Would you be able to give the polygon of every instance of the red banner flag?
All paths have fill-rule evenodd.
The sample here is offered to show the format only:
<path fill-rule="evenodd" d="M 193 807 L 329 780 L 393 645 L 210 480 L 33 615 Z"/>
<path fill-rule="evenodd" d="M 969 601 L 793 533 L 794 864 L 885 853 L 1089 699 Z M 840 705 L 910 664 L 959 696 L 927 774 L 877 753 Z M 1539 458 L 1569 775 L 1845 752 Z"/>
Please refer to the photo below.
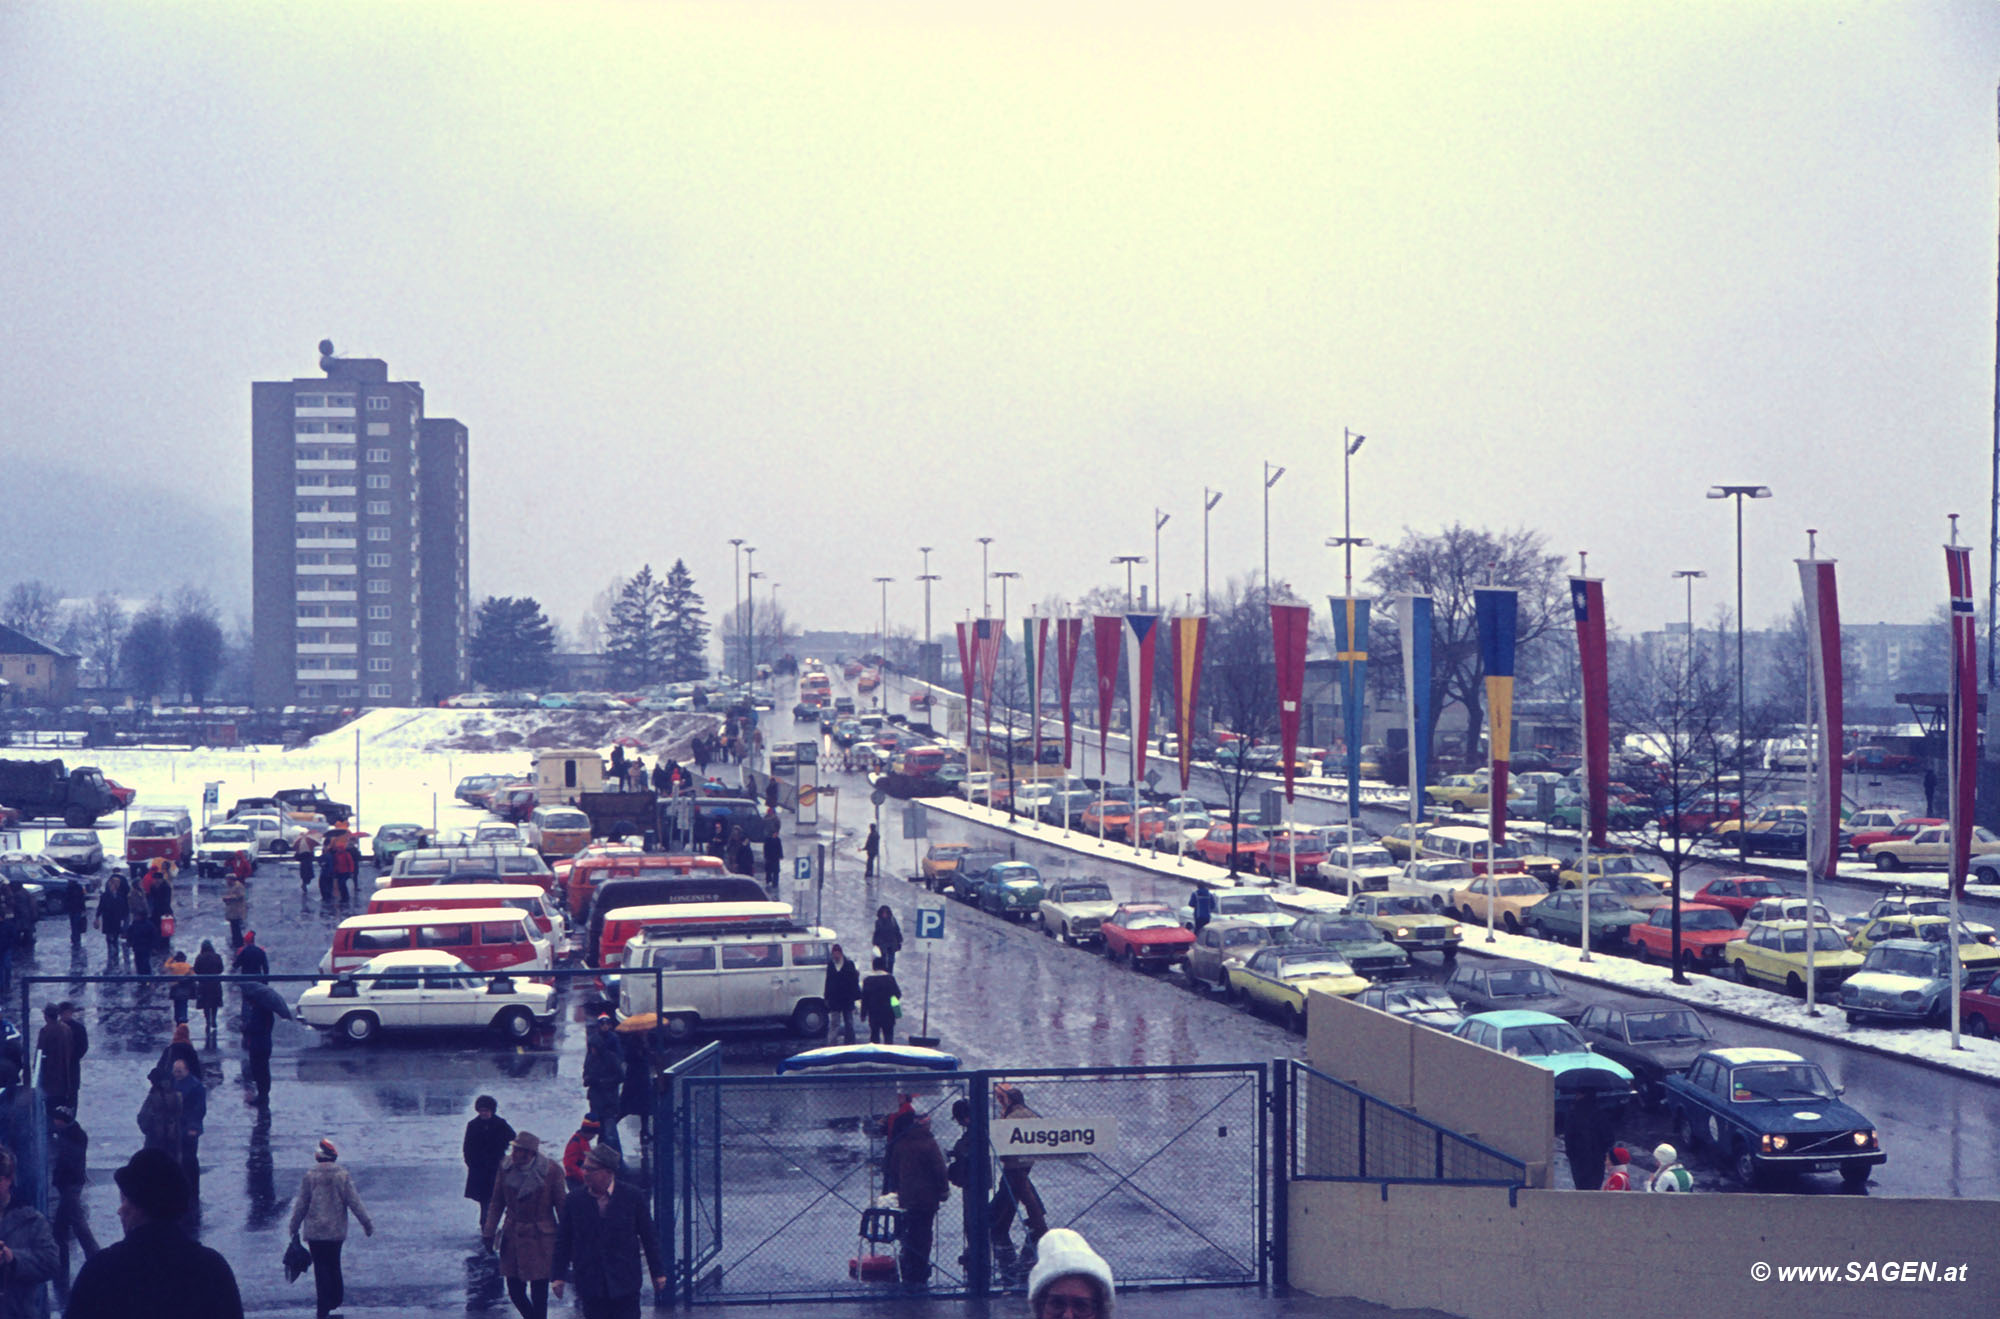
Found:
<path fill-rule="evenodd" d="M 1270 606 L 1276 671 L 1280 741 L 1286 800 L 1293 801 L 1296 752 L 1301 721 L 1304 678 L 1311 608 L 1304 605 L 1274 603 Z"/>
<path fill-rule="evenodd" d="M 1208 619 L 1204 616 L 1176 618 L 1172 620 L 1171 647 L 1171 662 L 1178 743 L 1178 763 L 1181 790 L 1184 794 L 1189 788 L 1199 683 Z"/>
<path fill-rule="evenodd" d="M 1609 747 L 1607 632 L 1601 580 L 1573 577 L 1569 580 L 1578 642 L 1582 685 L 1584 754 L 1591 846 L 1605 849 L 1610 768 Z"/>
<path fill-rule="evenodd" d="M 971 623 L 964 621 L 956 623 L 958 647 L 961 664 L 961 673 L 966 705 L 966 741 L 969 749 L 973 743 L 971 733 L 973 718 L 975 683 L 977 669 L 975 659 L 976 651 L 971 635 Z"/>
<path fill-rule="evenodd" d="M 995 672 L 1003 634 L 1004 621 L 982 618 L 976 622 L 977 661 L 982 694 L 987 707 L 987 720 L 990 725 Z"/>
<path fill-rule="evenodd" d="M 1098 689 L 1098 713 L 1100 736 L 1100 777 L 1108 780 L 1107 761 L 1109 728 L 1115 697 L 1117 668 L 1120 652 L 1120 643 L 1124 619 L 1114 615 L 1093 617 L 1094 654 Z"/>
<path fill-rule="evenodd" d="M 1947 711 L 1948 803 L 1952 843 L 1949 878 L 1953 897 L 1962 897 L 1969 863 L 1977 771 L 1978 689 L 1974 596 L 1968 546 L 1947 545 L 1946 549 L 1951 611 L 1951 650 L 1950 687 Z"/>
<path fill-rule="evenodd" d="M 1063 764 L 1066 771 L 1072 768 L 1072 749 L 1073 727 L 1072 696 L 1075 673 L 1079 656 L 1083 625 L 1082 618 L 1061 618 L 1056 623 L 1057 672 L 1063 731 Z"/>
<path fill-rule="evenodd" d="M 1812 874 L 1832 880 L 1836 874 L 1841 816 L 1841 788 L 1844 729 L 1842 656 L 1834 561 L 1800 560 L 1811 699 L 1818 735 L 1817 783 L 1807 805 L 1812 852 L 1806 861 Z"/>

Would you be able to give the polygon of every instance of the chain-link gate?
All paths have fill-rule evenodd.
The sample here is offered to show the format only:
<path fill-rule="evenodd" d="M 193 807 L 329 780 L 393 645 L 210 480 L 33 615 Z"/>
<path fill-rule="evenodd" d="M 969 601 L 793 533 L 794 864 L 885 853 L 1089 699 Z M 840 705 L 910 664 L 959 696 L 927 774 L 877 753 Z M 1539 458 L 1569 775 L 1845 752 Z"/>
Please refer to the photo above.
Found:
<path fill-rule="evenodd" d="M 690 1304 L 868 1298 L 922 1277 L 932 1295 L 973 1295 L 1024 1288 L 1030 1263 L 1027 1206 L 1039 1203 L 1042 1226 L 1075 1228 L 1113 1261 L 1122 1285 L 1255 1285 L 1266 1280 L 1266 1070 L 1255 1065 L 749 1077 L 689 1075 L 679 1085 L 674 1171 L 683 1241 L 677 1291 Z M 870 1214 L 884 1188 L 886 1121 L 907 1096 L 944 1151 L 966 1140 L 963 1180 L 936 1215 L 926 1261 L 903 1214 L 897 1241 L 878 1231 L 888 1219 Z M 1059 1129 L 1091 1127 L 1092 1143 L 1058 1152 L 994 1158 L 991 1095 L 1000 1081 L 1017 1088 L 1043 1124 Z M 715 1255 L 705 1259 L 691 1236 L 713 1194 L 717 1199 Z M 963 1123 L 953 1116 L 954 1102 L 967 1100 Z"/>
<path fill-rule="evenodd" d="M 656 1088 L 653 1121 L 657 1149 L 654 1185 L 654 1215 L 671 1294 L 684 1294 L 694 1277 L 711 1265 L 721 1248 L 720 1184 L 717 1169 L 720 1154 L 715 1107 L 719 1094 L 711 1089 L 691 1104 L 687 1091 L 688 1078 L 720 1076 L 721 1046 L 713 1042 L 664 1068 Z M 698 1142 L 711 1156 L 692 1166 L 679 1154 Z"/>

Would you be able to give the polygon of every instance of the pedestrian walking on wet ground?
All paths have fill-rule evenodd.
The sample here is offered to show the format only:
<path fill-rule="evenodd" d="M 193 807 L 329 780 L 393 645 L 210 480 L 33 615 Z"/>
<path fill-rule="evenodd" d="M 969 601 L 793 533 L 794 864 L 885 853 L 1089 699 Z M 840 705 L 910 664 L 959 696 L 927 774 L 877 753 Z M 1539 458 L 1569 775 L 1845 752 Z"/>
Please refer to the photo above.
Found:
<path fill-rule="evenodd" d="M 1115 1279 L 1107 1262 L 1075 1230 L 1058 1228 L 1047 1233 L 1042 1239 L 1037 1262 L 1027 1282 L 1032 1319 L 1110 1319 L 1115 1302 Z"/>
<path fill-rule="evenodd" d="M 44 1023 L 37 1034 L 36 1051 L 40 1056 L 38 1085 L 48 1106 L 74 1105 L 76 1097 L 69 1092 L 75 1043 L 74 1035 L 60 1017 L 60 1008 L 51 1002 L 43 1007 Z"/>
<path fill-rule="evenodd" d="M 170 1067 L 157 1067 L 149 1075 L 149 1089 L 137 1115 L 137 1123 L 142 1133 L 144 1148 L 157 1151 L 171 1158 L 178 1169 L 181 1164 L 181 1148 L 183 1135 L 181 1094 L 174 1086 Z"/>
<path fill-rule="evenodd" d="M 51 1114 L 52 1185 L 57 1199 L 51 1227 L 60 1255 L 59 1284 L 65 1285 L 70 1275 L 70 1243 L 73 1238 L 82 1249 L 86 1260 L 96 1255 L 100 1248 L 90 1226 L 82 1191 L 88 1181 L 87 1170 L 88 1135 L 75 1119 L 73 1107 L 59 1105 Z"/>
<path fill-rule="evenodd" d="M 83 1060 L 89 1049 L 89 1033 L 73 1001 L 64 1000 L 58 1006 L 59 1016 L 64 1025 L 68 1027 L 72 1038 L 71 1068 L 67 1093 L 70 1105 L 75 1107 L 80 1098 L 80 1088 Z"/>
<path fill-rule="evenodd" d="M 223 911 L 229 926 L 230 947 L 234 950 L 241 945 L 243 932 L 247 919 L 248 895 L 247 876 L 232 874 L 224 888 L 223 897 Z"/>
<path fill-rule="evenodd" d="M 882 959 L 883 969 L 892 973 L 898 953 L 903 945 L 903 933 L 890 907 L 885 904 L 878 907 L 872 940 L 876 952 Z"/>
<path fill-rule="evenodd" d="M 936 1214 L 949 1196 L 950 1187 L 944 1155 L 931 1130 L 928 1116 L 911 1112 L 889 1150 L 886 1176 L 896 1187 L 897 1202 L 902 1211 L 900 1273 L 904 1287 L 914 1290 L 926 1288 L 929 1284 Z"/>
<path fill-rule="evenodd" d="M 146 975 L 152 972 L 152 949 L 157 939 L 157 924 L 141 894 L 129 907 L 125 932 L 129 952 L 130 970 L 133 974 Z"/>
<path fill-rule="evenodd" d="M 873 972 L 861 983 L 859 1003 L 869 1025 L 871 1043 L 893 1044 L 896 1017 L 900 999 L 900 986 L 888 971 L 883 958 L 878 957 L 873 960 Z"/>
<path fill-rule="evenodd" d="M 316 844 L 312 834 L 308 831 L 302 831 L 296 840 L 294 846 L 294 858 L 297 864 L 302 895 L 306 893 L 315 876 L 315 856 Z"/>
<path fill-rule="evenodd" d="M 87 895 L 79 878 L 72 874 L 65 882 L 63 897 L 63 909 L 68 918 L 70 929 L 72 950 L 81 948 L 88 917 L 88 906 Z"/>
<path fill-rule="evenodd" d="M 204 939 L 192 965 L 195 982 L 195 1003 L 203 1015 L 205 1026 L 205 1046 L 213 1048 L 216 1042 L 218 1013 L 222 1005 L 222 988 L 219 978 L 225 970 L 223 959 L 210 940 Z"/>
<path fill-rule="evenodd" d="M 757 869 L 753 852 L 745 831 L 740 825 L 732 830 L 726 861 L 731 872 L 744 875 L 754 875 Z"/>
<path fill-rule="evenodd" d="M 189 1006 L 193 996 L 192 966 L 183 950 L 176 949 L 169 955 L 162 967 L 163 974 L 176 978 L 170 982 L 169 993 L 172 1004 L 174 1021 L 178 1025 L 185 1025 L 189 1019 Z"/>
<path fill-rule="evenodd" d="M 1212 890 L 1205 886 L 1198 886 L 1191 896 L 1190 905 L 1194 928 L 1197 934 L 1213 919 L 1216 904 L 1216 900 Z"/>
<path fill-rule="evenodd" d="M 620 1089 L 624 1078 L 623 1058 L 614 1033 L 614 1023 L 609 1015 L 600 1015 L 592 1023 L 586 1046 L 582 1077 L 589 1109 L 603 1123 L 601 1140 L 618 1148 L 617 1127 Z"/>
<path fill-rule="evenodd" d="M 192 1240 L 181 1223 L 188 1205 L 188 1191 L 178 1164 L 156 1151 L 142 1150 L 113 1174 L 121 1196 L 118 1215 L 124 1230 L 123 1239 L 105 1246 L 84 1263 L 71 1290 L 64 1319 L 242 1319 L 244 1312 L 234 1272 L 219 1253 Z"/>
<path fill-rule="evenodd" d="M 192 1201 L 198 1202 L 200 1198 L 199 1143 L 204 1130 L 207 1101 L 207 1090 L 198 1061 L 191 1064 L 186 1058 L 177 1058 L 173 1064 L 173 1086 L 180 1094 L 182 1133 L 181 1158 Z"/>
<path fill-rule="evenodd" d="M 235 952 L 231 961 L 232 970 L 239 975 L 262 977 L 269 975 L 269 959 L 263 947 L 256 942 L 256 931 L 246 929 L 242 945 Z"/>
<path fill-rule="evenodd" d="M 29 1203 L 29 1182 L 24 1178 L 17 1179 L 18 1163 L 12 1151 L 0 1147 L 0 1319 L 37 1319 L 48 1312 L 41 1302 L 41 1286 L 55 1277 L 61 1263 L 50 1222 Z"/>
<path fill-rule="evenodd" d="M 778 889 L 783 849 L 777 820 L 774 814 L 766 818 L 768 832 L 762 844 L 765 882 L 774 892 Z"/>
<path fill-rule="evenodd" d="M 106 940 L 106 974 L 117 971 L 125 960 L 122 954 L 126 924 L 129 916 L 129 901 L 126 880 L 122 874 L 114 873 L 107 879 L 98 901 L 95 924 Z"/>
<path fill-rule="evenodd" d="M 241 1078 L 253 1087 L 253 1096 L 247 1101 L 260 1106 L 268 1104 L 271 1085 L 270 1060 L 275 1019 L 293 1019 L 290 1008 L 283 996 L 267 984 L 257 980 L 242 987 L 241 1031 L 247 1060 Z M 254 943 L 246 943 L 245 952 L 255 949 Z"/>
<path fill-rule="evenodd" d="M 656 1291 L 665 1288 L 666 1280 L 647 1198 L 624 1180 L 622 1158 L 616 1149 L 602 1143 L 592 1147 L 585 1161 L 582 1187 L 568 1194 L 556 1236 L 552 1267 L 552 1289 L 559 1300 L 567 1283 L 574 1285 L 583 1319 L 637 1319 L 641 1311 L 641 1259 Z"/>
<path fill-rule="evenodd" d="M 497 1101 L 491 1095 L 480 1095 L 474 1101 L 475 1115 L 467 1124 L 462 1143 L 462 1156 L 467 1168 L 463 1197 L 475 1202 L 483 1226 L 487 1206 L 492 1197 L 494 1178 L 515 1136 L 514 1128 L 497 1114 Z"/>
<path fill-rule="evenodd" d="M 860 998 L 860 977 L 858 968 L 852 960 L 847 958 L 841 945 L 835 944 L 831 949 L 824 977 L 823 998 L 827 1006 L 829 1038 L 838 1030 L 845 1044 L 855 1044 L 855 1008 Z"/>
<path fill-rule="evenodd" d="M 874 879 L 881 844 L 878 826 L 871 823 L 862 848 L 865 860 L 864 879 Z"/>
<path fill-rule="evenodd" d="M 288 1232 L 301 1236 L 312 1257 L 318 1319 L 328 1319 L 345 1299 L 342 1251 L 347 1235 L 349 1213 L 372 1236 L 372 1221 L 345 1168 L 338 1165 L 338 1150 L 330 1140 L 322 1138 L 314 1153 L 315 1163 L 305 1172 L 290 1217 Z"/>
<path fill-rule="evenodd" d="M 540 1152 L 539 1138 L 526 1131 L 515 1134 L 506 1161 L 499 1167 L 482 1227 L 483 1240 L 490 1250 L 499 1242 L 499 1266 L 509 1297 L 523 1319 L 546 1319 L 556 1237 L 569 1189 L 561 1167 Z"/>
<path fill-rule="evenodd" d="M 1016 1209 L 1020 1211 L 1025 1221 L 1026 1233 L 1022 1253 L 1024 1257 L 1034 1257 L 1039 1242 L 1048 1231 L 1044 1205 L 1032 1179 L 1033 1158 L 1025 1155 L 1005 1155 L 1000 1158 L 1001 1183 L 991 1203 L 989 1214 L 991 1239 L 996 1261 L 1004 1270 L 1013 1267 L 1016 1258 L 1011 1236 Z M 1027 1105 L 1023 1092 L 1011 1083 L 999 1082 L 993 1088 L 996 1117 L 1001 1120 L 1034 1118 L 1041 1115 Z"/>
<path fill-rule="evenodd" d="M 1614 1142 L 1610 1122 L 1600 1106 L 1595 1092 L 1585 1090 L 1575 1098 L 1565 1119 L 1563 1131 L 1565 1154 L 1572 1176 L 1572 1186 L 1579 1190 L 1588 1189 L 1601 1179 L 1605 1155 Z"/>

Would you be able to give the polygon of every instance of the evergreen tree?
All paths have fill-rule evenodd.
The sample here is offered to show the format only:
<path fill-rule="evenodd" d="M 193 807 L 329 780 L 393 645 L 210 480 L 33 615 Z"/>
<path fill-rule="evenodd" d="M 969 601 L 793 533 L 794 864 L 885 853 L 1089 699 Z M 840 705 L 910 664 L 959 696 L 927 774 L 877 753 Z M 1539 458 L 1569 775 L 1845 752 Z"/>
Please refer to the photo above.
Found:
<path fill-rule="evenodd" d="M 662 596 L 662 652 L 668 681 L 690 681 L 702 679 L 707 673 L 706 641 L 709 632 L 703 599 L 695 590 L 692 577 L 683 560 L 677 559 L 667 575 Z"/>
<path fill-rule="evenodd" d="M 173 647 L 172 624 L 163 607 L 157 601 L 139 615 L 125 635 L 120 654 L 120 666 L 132 694 L 142 700 L 150 700 L 167 690 L 173 670 Z"/>
<path fill-rule="evenodd" d="M 488 597 L 479 604 L 468 649 L 473 681 L 496 690 L 540 690 L 547 685 L 552 673 L 552 657 L 555 647 L 553 626 L 536 600 L 529 597 Z"/>
<path fill-rule="evenodd" d="M 225 640 L 216 608 L 206 592 L 194 587 L 184 587 L 176 592 L 172 608 L 171 633 L 174 677 L 180 691 L 195 705 L 202 704 L 220 676 L 224 658 Z"/>
<path fill-rule="evenodd" d="M 665 669 L 663 639 L 663 588 L 647 564 L 620 589 L 605 630 L 605 654 L 610 663 L 614 681 L 620 687 L 638 687 L 661 681 Z"/>

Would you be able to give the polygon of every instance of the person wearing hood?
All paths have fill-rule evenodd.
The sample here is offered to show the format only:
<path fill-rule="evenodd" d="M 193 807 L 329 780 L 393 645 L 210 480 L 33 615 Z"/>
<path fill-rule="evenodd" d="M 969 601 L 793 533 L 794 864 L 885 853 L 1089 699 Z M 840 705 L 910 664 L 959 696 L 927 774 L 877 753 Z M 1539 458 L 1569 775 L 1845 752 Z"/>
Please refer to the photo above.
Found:
<path fill-rule="evenodd" d="M 873 943 L 884 964 L 884 970 L 893 974 L 896 957 L 903 944 L 903 934 L 892 910 L 887 904 L 878 907 L 873 933 Z"/>
<path fill-rule="evenodd" d="M 580 1188 L 583 1183 L 582 1174 L 585 1160 L 591 1147 L 596 1143 L 601 1132 L 601 1122 L 594 1113 L 588 1114 L 581 1120 L 579 1127 L 566 1144 L 562 1160 L 562 1168 L 567 1189 L 572 1190 Z"/>
<path fill-rule="evenodd" d="M 210 939 L 204 939 L 191 967 L 196 981 L 195 1004 L 204 1015 L 206 1047 L 214 1047 L 217 1038 L 218 1014 L 222 1006 L 222 986 L 219 978 L 225 970 L 224 961 Z"/>
<path fill-rule="evenodd" d="M 256 931 L 245 930 L 242 943 L 232 957 L 232 968 L 238 974 L 260 978 L 269 975 L 269 958 L 263 947 L 256 942 Z"/>
<path fill-rule="evenodd" d="M 1646 1186 L 1648 1192 L 1690 1192 L 1694 1189 L 1692 1176 L 1680 1162 L 1677 1150 L 1670 1144 L 1663 1143 L 1655 1148 L 1653 1153 L 1657 1170 Z"/>
<path fill-rule="evenodd" d="M 931 1130 L 928 1116 L 912 1112 L 900 1125 L 890 1146 L 885 1181 L 893 1183 L 902 1213 L 900 1277 L 905 1287 L 915 1291 L 929 1286 L 936 1214 L 951 1192 L 943 1153 Z"/>
<path fill-rule="evenodd" d="M 467 1169 L 463 1195 L 477 1206 L 480 1224 L 484 1225 L 496 1174 L 516 1135 L 515 1130 L 497 1112 L 497 1101 L 493 1096 L 481 1094 L 474 1101 L 475 1115 L 467 1124 L 462 1142 L 462 1157 Z"/>
<path fill-rule="evenodd" d="M 37 1319 L 48 1312 L 42 1304 L 42 1284 L 54 1279 L 60 1266 L 59 1253 L 50 1224 L 29 1202 L 27 1181 L 22 1178 L 17 1195 L 17 1164 L 12 1151 L 0 1146 L 0 1319 Z"/>
<path fill-rule="evenodd" d="M 831 948 L 823 985 L 823 998 L 827 1006 L 829 1037 L 838 1026 L 845 1044 L 855 1044 L 855 1008 L 860 996 L 860 977 L 858 969 L 851 959 L 847 958 L 841 945 L 835 944 Z"/>
<path fill-rule="evenodd" d="M 1033 1319 L 1111 1319 L 1115 1303 L 1115 1279 L 1108 1264 L 1077 1231 L 1060 1227 L 1047 1232 L 1042 1238 L 1038 1260 L 1028 1280 L 1029 1311 Z"/>
<path fill-rule="evenodd" d="M 223 892 L 223 904 L 224 914 L 229 926 L 230 945 L 233 951 L 241 946 L 243 933 L 247 919 L 249 894 L 246 881 L 248 875 L 232 872 Z M 247 853 L 235 854 L 240 862 L 247 866 Z"/>
<path fill-rule="evenodd" d="M 326 1319 L 338 1309 L 345 1295 L 341 1256 L 347 1233 L 349 1212 L 372 1237 L 372 1222 L 345 1169 L 338 1164 L 338 1150 L 329 1139 L 319 1141 L 314 1163 L 305 1173 L 289 1220 L 288 1232 L 301 1235 L 311 1254 L 318 1319 Z"/>
<path fill-rule="evenodd" d="M 1616 1145 L 1606 1152 L 1604 1174 L 1599 1189 L 1607 1191 L 1626 1191 L 1632 1189 L 1629 1149 L 1622 1145 Z"/>
<path fill-rule="evenodd" d="M 624 1077 L 623 1057 L 615 1034 L 613 1019 L 608 1015 L 599 1015 L 594 1021 L 588 1036 L 582 1074 L 589 1109 L 603 1124 L 602 1141 L 617 1148 L 620 1144 L 617 1133 L 620 1091 Z"/>
<path fill-rule="evenodd" d="M 499 1240 L 499 1266 L 509 1297 L 523 1319 L 546 1319 L 555 1243 L 568 1190 L 561 1167 L 540 1152 L 539 1138 L 525 1131 L 514 1134 L 506 1162 L 497 1171 L 481 1232 L 488 1250 Z"/>
<path fill-rule="evenodd" d="M 64 1319 L 243 1319 L 244 1311 L 234 1273 L 221 1254 L 192 1240 L 180 1223 L 188 1205 L 188 1190 L 177 1163 L 156 1151 L 141 1150 L 113 1174 L 121 1196 L 118 1214 L 125 1233 L 122 1240 L 103 1247 L 83 1265 L 70 1292 Z"/>

